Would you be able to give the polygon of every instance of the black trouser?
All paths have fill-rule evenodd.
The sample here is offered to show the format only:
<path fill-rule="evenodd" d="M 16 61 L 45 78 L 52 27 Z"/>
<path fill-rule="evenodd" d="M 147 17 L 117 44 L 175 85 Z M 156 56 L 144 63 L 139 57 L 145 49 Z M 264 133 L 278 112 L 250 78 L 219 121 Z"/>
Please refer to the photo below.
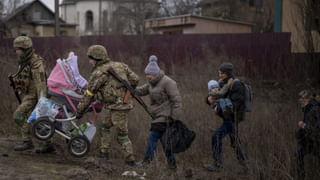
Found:
<path fill-rule="evenodd" d="M 317 157 L 319 162 L 320 162 L 320 151 L 319 153 L 320 146 L 320 142 L 316 142 L 312 140 L 309 138 L 304 138 L 301 140 L 299 140 L 299 146 L 297 152 L 297 156 L 298 174 L 304 176 L 305 172 L 304 165 L 304 159 L 305 155 L 310 154 L 311 154 Z"/>

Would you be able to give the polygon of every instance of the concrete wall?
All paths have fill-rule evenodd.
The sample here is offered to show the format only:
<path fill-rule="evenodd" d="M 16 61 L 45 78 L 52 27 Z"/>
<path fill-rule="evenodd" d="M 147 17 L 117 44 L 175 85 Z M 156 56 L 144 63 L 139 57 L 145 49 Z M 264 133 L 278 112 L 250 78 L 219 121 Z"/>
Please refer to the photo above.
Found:
<path fill-rule="evenodd" d="M 77 15 L 76 6 L 73 4 L 69 4 L 65 5 L 60 8 L 61 16 L 61 17 L 65 22 L 73 24 L 78 24 L 78 19 Z"/>
<path fill-rule="evenodd" d="M 248 33 L 252 32 L 252 26 L 250 25 L 241 24 L 228 22 L 218 21 L 213 21 L 204 19 L 196 18 L 191 18 L 191 22 L 193 22 L 196 24 L 194 28 L 192 30 L 191 28 L 185 29 L 185 33 Z"/>
<path fill-rule="evenodd" d="M 17 26 L 10 29 L 10 30 L 12 37 L 16 37 L 21 35 L 23 33 L 28 35 L 29 36 L 35 36 L 36 34 L 36 28 L 35 30 L 34 26 L 28 25 L 20 25 L 22 26 Z"/>
<path fill-rule="evenodd" d="M 55 34 L 54 25 L 38 25 L 34 26 L 30 25 L 21 25 L 23 26 L 11 28 L 11 31 L 12 37 L 16 37 L 20 35 L 22 34 L 20 33 L 25 33 L 29 36 L 54 36 Z M 61 35 L 72 36 L 76 35 L 76 31 L 74 27 L 66 26 L 61 26 L 59 30 L 65 33 Z"/>
<path fill-rule="evenodd" d="M 146 22 L 146 28 L 153 29 L 153 33 L 162 34 L 173 34 L 177 33 L 190 34 L 196 34 L 219 33 L 248 33 L 252 32 L 252 25 L 233 22 L 224 21 L 208 19 L 195 17 L 186 16 L 182 17 L 163 19 L 157 19 Z"/>
<path fill-rule="evenodd" d="M 98 34 L 99 30 L 99 1 L 97 0 L 93 0 L 89 1 L 80 1 L 75 4 L 61 6 L 61 13 L 63 20 L 64 20 L 68 23 L 73 23 L 78 24 L 77 29 L 77 34 L 80 35 L 87 35 Z M 106 10 L 108 14 L 108 22 L 112 18 L 112 14 L 115 8 L 113 3 L 109 1 L 102 1 L 102 5 L 101 20 L 103 20 L 103 11 Z M 87 31 L 86 28 L 86 12 L 90 10 L 93 14 L 93 30 L 91 31 Z"/>

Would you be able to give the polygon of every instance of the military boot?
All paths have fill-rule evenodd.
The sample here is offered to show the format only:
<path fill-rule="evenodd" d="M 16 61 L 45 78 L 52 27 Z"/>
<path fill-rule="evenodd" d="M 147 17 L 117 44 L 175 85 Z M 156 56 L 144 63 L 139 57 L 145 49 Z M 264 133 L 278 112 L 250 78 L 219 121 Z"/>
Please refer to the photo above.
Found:
<path fill-rule="evenodd" d="M 132 166 L 133 167 L 138 165 L 135 161 L 134 155 L 130 154 L 132 155 L 130 155 L 127 157 L 126 158 L 126 163 L 128 166 Z"/>
<path fill-rule="evenodd" d="M 16 151 L 23 151 L 31 149 L 35 148 L 34 147 L 34 146 L 32 142 L 33 141 L 28 140 L 30 141 L 23 141 L 23 144 L 15 146 L 14 149 Z"/>
<path fill-rule="evenodd" d="M 126 161 L 126 164 L 129 166 L 134 167 L 139 165 L 134 161 Z"/>
<path fill-rule="evenodd" d="M 52 143 L 48 143 L 46 144 L 42 147 L 38 149 L 36 149 L 36 153 L 54 153 L 56 150 L 53 144 Z"/>

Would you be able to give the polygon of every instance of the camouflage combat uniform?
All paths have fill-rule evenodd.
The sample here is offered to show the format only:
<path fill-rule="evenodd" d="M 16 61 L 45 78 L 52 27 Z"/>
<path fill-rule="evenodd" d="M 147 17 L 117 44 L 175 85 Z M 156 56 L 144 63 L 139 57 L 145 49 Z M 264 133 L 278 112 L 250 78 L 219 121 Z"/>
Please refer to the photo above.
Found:
<path fill-rule="evenodd" d="M 41 95 L 47 96 L 47 90 L 46 81 L 47 77 L 46 75 L 44 61 L 41 57 L 34 53 L 32 46 L 32 42 L 30 38 L 25 36 L 19 36 L 14 41 L 14 48 L 23 50 L 24 54 L 20 56 L 18 61 L 19 65 L 19 71 L 13 75 L 13 79 L 16 87 L 21 93 L 23 96 L 22 103 L 18 107 L 14 113 L 13 116 L 14 121 L 20 126 L 22 127 L 22 137 L 24 142 L 27 142 L 32 144 L 31 136 L 30 131 L 30 125 L 27 121 L 27 118 L 35 107 Z"/>
<path fill-rule="evenodd" d="M 107 154 L 110 148 L 111 135 L 110 131 L 111 127 L 116 126 L 116 136 L 117 142 L 121 145 L 125 155 L 126 162 L 131 162 L 135 161 L 133 153 L 132 144 L 128 136 L 128 112 L 133 108 L 132 99 L 127 103 L 122 102 L 126 91 L 124 87 L 122 87 L 120 82 L 119 82 L 111 75 L 107 71 L 109 67 L 112 67 L 119 76 L 128 82 L 133 86 L 137 85 L 139 80 L 138 77 L 126 64 L 118 62 L 111 61 L 107 56 L 106 50 L 103 46 L 97 45 L 92 45 L 88 50 L 88 57 L 97 62 L 89 80 L 88 88 L 84 96 L 81 100 L 77 108 L 77 113 L 80 114 L 86 113 L 85 112 L 90 103 L 92 99 L 95 95 L 105 103 L 105 107 L 107 110 L 108 114 L 102 123 L 101 132 L 101 143 L 100 152 Z"/>

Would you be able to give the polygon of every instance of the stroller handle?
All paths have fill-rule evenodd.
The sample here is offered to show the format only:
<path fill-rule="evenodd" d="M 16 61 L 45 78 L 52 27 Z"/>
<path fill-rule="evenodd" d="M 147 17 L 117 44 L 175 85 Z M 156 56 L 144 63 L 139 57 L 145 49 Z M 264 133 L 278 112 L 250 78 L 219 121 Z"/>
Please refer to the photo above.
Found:
<path fill-rule="evenodd" d="M 63 119 L 56 119 L 56 121 L 60 121 L 61 122 L 75 120 L 76 118 L 76 116 L 74 116 L 69 118 Z"/>

